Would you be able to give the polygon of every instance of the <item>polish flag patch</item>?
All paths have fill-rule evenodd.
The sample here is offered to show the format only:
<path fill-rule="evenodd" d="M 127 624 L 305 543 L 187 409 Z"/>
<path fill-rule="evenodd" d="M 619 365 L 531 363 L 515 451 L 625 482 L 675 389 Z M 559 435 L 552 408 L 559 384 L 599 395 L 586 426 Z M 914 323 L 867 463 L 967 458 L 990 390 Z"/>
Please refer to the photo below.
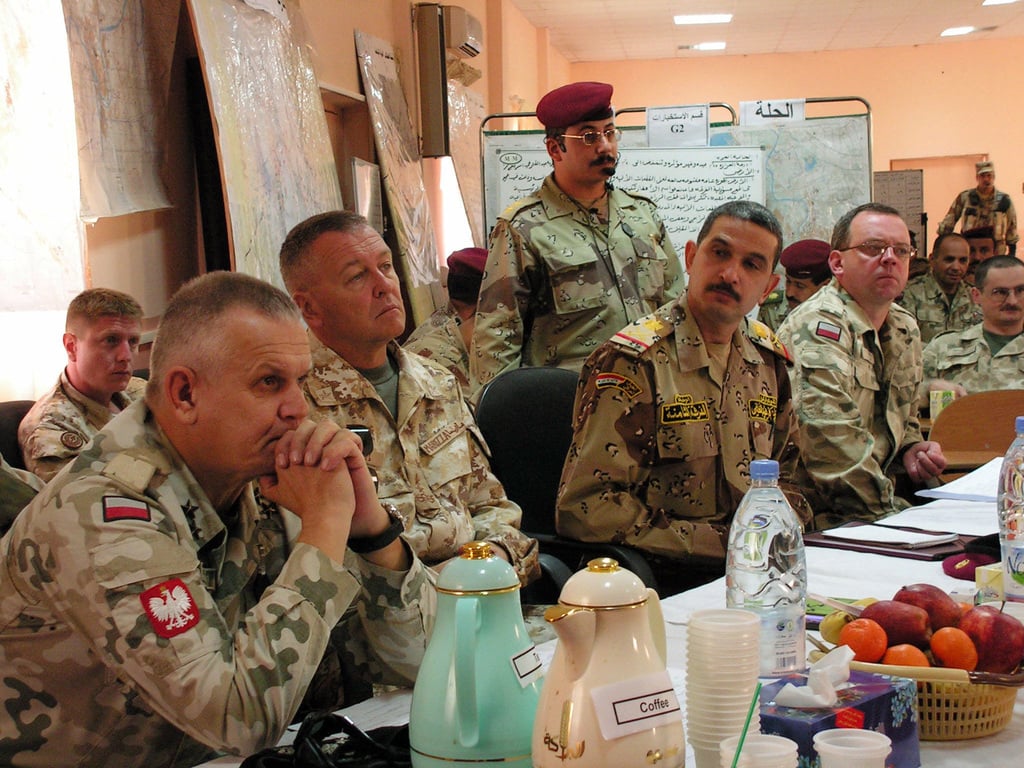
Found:
<path fill-rule="evenodd" d="M 168 639 L 181 634 L 195 626 L 199 620 L 198 610 L 188 588 L 181 579 L 175 578 L 157 585 L 143 592 L 140 596 L 143 608 L 157 635 L 163 638 Z"/>
<path fill-rule="evenodd" d="M 816 330 L 816 335 L 822 337 L 835 341 L 839 341 L 841 336 L 842 329 L 838 325 L 824 321 L 819 321 Z"/>
<path fill-rule="evenodd" d="M 102 498 L 103 504 L 103 518 L 105 522 L 111 522 L 128 519 L 132 520 L 151 521 L 151 513 L 148 503 L 127 497 L 107 496 Z"/>

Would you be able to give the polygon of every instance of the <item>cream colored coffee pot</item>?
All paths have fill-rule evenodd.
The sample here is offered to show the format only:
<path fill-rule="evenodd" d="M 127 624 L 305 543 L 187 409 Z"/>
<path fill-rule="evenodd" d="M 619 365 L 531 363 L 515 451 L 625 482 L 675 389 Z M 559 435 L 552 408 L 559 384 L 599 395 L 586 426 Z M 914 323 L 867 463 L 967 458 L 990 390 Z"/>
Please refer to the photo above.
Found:
<path fill-rule="evenodd" d="M 558 636 L 555 653 L 544 681 L 534 724 L 532 752 L 534 768 L 639 768 L 643 766 L 678 768 L 684 764 L 685 746 L 681 709 L 666 668 L 664 621 L 656 592 L 646 588 L 637 576 L 609 558 L 592 559 L 586 568 L 569 578 L 560 595 L 559 604 L 548 609 L 544 616 Z"/>

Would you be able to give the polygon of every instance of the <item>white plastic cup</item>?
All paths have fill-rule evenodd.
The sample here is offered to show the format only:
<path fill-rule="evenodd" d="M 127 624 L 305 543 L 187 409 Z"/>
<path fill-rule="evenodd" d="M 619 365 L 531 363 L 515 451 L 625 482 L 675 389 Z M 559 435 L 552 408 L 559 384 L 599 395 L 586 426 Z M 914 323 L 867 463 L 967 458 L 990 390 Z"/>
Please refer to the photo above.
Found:
<path fill-rule="evenodd" d="M 891 751 L 891 740 L 885 735 L 874 731 L 851 729 L 831 729 L 817 732 L 813 738 L 813 746 L 819 757 L 821 768 L 884 768 L 886 758 Z"/>
<path fill-rule="evenodd" d="M 756 733 L 748 733 L 744 740 L 743 747 L 736 768 L 795 768 L 798 764 L 798 746 L 796 742 L 781 736 Z M 734 736 L 723 740 L 720 745 L 720 768 L 731 768 L 740 736 Z"/>

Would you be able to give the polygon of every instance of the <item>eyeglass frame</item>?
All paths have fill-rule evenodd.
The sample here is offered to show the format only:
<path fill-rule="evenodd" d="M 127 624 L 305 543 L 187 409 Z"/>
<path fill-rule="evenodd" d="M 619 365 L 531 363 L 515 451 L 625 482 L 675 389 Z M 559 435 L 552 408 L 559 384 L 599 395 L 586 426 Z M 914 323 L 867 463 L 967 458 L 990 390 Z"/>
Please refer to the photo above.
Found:
<path fill-rule="evenodd" d="M 853 250 L 858 250 L 864 255 L 870 258 L 879 258 L 883 257 L 886 251 L 892 251 L 892 256 L 898 260 L 908 262 L 915 258 L 918 252 L 917 248 L 908 245 L 883 243 L 879 241 L 869 241 L 837 250 L 840 252 L 845 252 Z M 898 254 L 896 248 L 902 249 L 907 248 L 905 255 Z M 879 252 L 873 253 L 863 250 L 866 246 Z"/>
<path fill-rule="evenodd" d="M 579 135 L 563 133 L 559 136 L 563 138 L 569 138 L 581 140 L 584 146 L 593 146 L 597 144 L 599 139 L 598 137 L 602 137 L 610 143 L 616 143 L 621 140 L 622 132 L 621 128 L 617 127 L 611 127 L 600 131 L 594 130 L 588 130 Z M 593 140 L 588 143 L 587 136 L 594 136 Z"/>
<path fill-rule="evenodd" d="M 988 295 L 997 299 L 1001 304 L 1009 299 L 1011 294 L 1016 298 L 1020 298 L 1024 297 L 1024 286 L 1015 286 L 1010 288 L 1000 287 L 990 288 L 992 289 L 981 289 L 981 294 L 985 296 L 986 290 L 988 290 Z"/>

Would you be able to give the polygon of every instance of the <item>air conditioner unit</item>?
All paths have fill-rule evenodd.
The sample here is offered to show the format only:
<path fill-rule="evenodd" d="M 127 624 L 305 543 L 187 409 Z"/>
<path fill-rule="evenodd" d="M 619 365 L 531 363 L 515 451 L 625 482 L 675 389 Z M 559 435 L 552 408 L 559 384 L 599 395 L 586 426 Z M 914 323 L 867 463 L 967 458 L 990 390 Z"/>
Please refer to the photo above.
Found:
<path fill-rule="evenodd" d="M 460 7 L 454 6 L 442 6 L 445 44 L 448 49 L 463 57 L 474 57 L 481 53 L 482 47 L 482 28 L 479 20 Z"/>

